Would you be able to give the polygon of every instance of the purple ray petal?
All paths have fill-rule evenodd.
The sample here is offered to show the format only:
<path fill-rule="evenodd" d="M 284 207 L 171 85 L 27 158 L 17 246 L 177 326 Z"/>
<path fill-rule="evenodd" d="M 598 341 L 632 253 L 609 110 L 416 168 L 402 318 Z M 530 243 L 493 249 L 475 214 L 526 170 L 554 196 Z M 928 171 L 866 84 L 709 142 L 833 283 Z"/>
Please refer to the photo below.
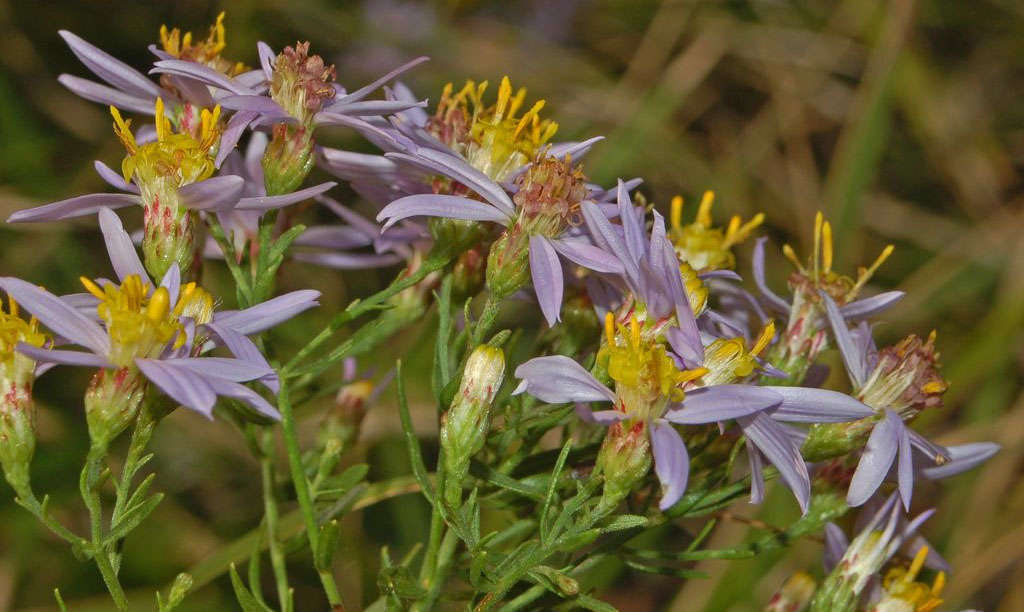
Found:
<path fill-rule="evenodd" d="M 867 376 L 866 365 L 866 355 L 858 350 L 858 345 L 851 335 L 847 324 L 835 302 L 826 292 L 820 291 L 820 295 L 825 304 L 827 317 L 831 326 L 836 343 L 841 355 L 852 384 L 855 389 L 860 389 L 864 385 Z"/>
<path fill-rule="evenodd" d="M 94 167 L 97 173 L 107 183 L 119 190 L 135 194 L 139 194 L 139 189 L 134 185 L 125 181 L 120 173 L 115 171 L 101 161 L 97 160 L 94 163 Z"/>
<path fill-rule="evenodd" d="M 280 387 L 278 374 L 272 368 L 262 353 L 248 337 L 238 333 L 226 326 L 215 323 L 209 323 L 205 327 L 214 334 L 219 341 L 238 359 L 248 363 L 263 373 L 256 377 L 270 390 L 275 393 L 279 392 Z"/>
<path fill-rule="evenodd" d="M 110 347 L 108 335 L 98 324 L 52 294 L 32 284 L 13 277 L 0 277 L 0 286 L 26 310 L 34 315 L 37 319 L 56 333 L 72 342 L 79 344 L 104 357 L 108 355 Z"/>
<path fill-rule="evenodd" d="M 241 210 L 256 210 L 265 211 L 290 205 L 323 194 L 338 184 L 332 181 L 328 181 L 323 183 L 287 194 L 273 196 L 251 197 L 241 198 L 238 202 L 236 209 Z"/>
<path fill-rule="evenodd" d="M 619 214 L 624 234 L 627 252 L 634 262 L 638 263 L 645 254 L 646 249 L 643 222 L 635 213 L 632 200 L 625 188 L 624 184 L 620 178 L 617 185 L 617 202 L 619 209 Z"/>
<path fill-rule="evenodd" d="M 140 97 L 82 78 L 67 74 L 63 74 L 58 77 L 58 81 L 73 93 L 84 99 L 106 105 L 112 105 L 120 109 L 139 113 L 153 115 L 154 99 L 150 97 Z"/>
<path fill-rule="evenodd" d="M 223 212 L 231 209 L 239 202 L 245 183 L 241 176 L 217 176 L 198 182 L 186 185 L 177 190 L 183 205 L 190 209 L 214 212 Z"/>
<path fill-rule="evenodd" d="M 101 230 L 112 266 L 120 281 L 135 274 L 144 283 L 149 281 L 149 276 L 136 252 L 134 244 L 122 224 L 117 214 L 107 208 L 101 208 L 98 212 L 99 222 Z"/>
<path fill-rule="evenodd" d="M 106 359 L 93 353 L 86 352 L 48 349 L 34 346 L 20 341 L 15 347 L 18 352 L 31 358 L 40 363 L 45 363 L 102 368 L 109 368 L 113 367 Z"/>
<path fill-rule="evenodd" d="M 749 443 L 753 444 L 779 471 L 781 478 L 794 494 L 803 513 L 807 512 L 810 496 L 810 480 L 806 465 L 800 453 L 800 449 L 780 426 L 763 413 L 757 413 L 750 416 L 741 417 L 738 421 Z"/>
<path fill-rule="evenodd" d="M 925 558 L 925 567 L 937 571 L 951 573 L 951 565 L 937 551 L 936 547 L 923 537 L 918 535 L 915 535 L 906 540 L 900 548 L 900 551 L 908 558 L 912 559 L 921 548 L 928 547 L 928 552 Z"/>
<path fill-rule="evenodd" d="M 765 493 L 765 481 L 763 472 L 764 466 L 764 456 L 753 445 L 747 446 L 748 461 L 751 479 L 751 489 L 750 504 L 758 504 L 762 503 Z"/>
<path fill-rule="evenodd" d="M 877 490 L 887 475 L 896 457 L 899 445 L 900 430 L 904 427 L 901 419 L 891 411 L 886 411 L 885 417 L 876 424 L 870 435 L 850 484 L 847 499 L 849 505 L 855 507 L 864 504 Z"/>
<path fill-rule="evenodd" d="M 378 222 L 387 219 L 384 229 L 403 219 L 416 216 L 432 216 L 475 221 L 490 221 L 508 225 L 508 217 L 491 205 L 481 202 L 457 196 L 425 194 L 402 197 L 386 206 L 377 215 Z"/>
<path fill-rule="evenodd" d="M 824 527 L 825 544 L 823 554 L 823 564 L 826 572 L 831 572 L 840 562 L 849 544 L 847 537 L 841 528 L 833 523 L 829 522 Z"/>
<path fill-rule="evenodd" d="M 339 104 L 330 106 L 330 110 L 334 113 L 358 117 L 368 118 L 400 112 L 419 107 L 426 107 L 426 101 L 418 101 L 410 102 L 394 100 L 371 100 L 367 101 L 345 103 L 343 101 Z"/>
<path fill-rule="evenodd" d="M 616 255 L 623 262 L 626 278 L 633 284 L 634 288 L 638 288 L 639 280 L 639 269 L 635 261 L 628 257 L 626 246 L 604 214 L 597 205 L 591 202 L 584 202 L 581 207 L 585 222 L 597 246 L 606 252 Z"/>
<path fill-rule="evenodd" d="M 224 380 L 212 379 L 208 379 L 207 382 L 214 392 L 218 395 L 229 397 L 245 403 L 257 411 L 266 416 L 275 420 L 280 420 L 280 415 L 276 408 L 270 404 L 267 400 L 251 389 L 240 384 Z"/>
<path fill-rule="evenodd" d="M 912 499 L 914 479 L 914 475 L 910 441 L 906 426 L 899 427 L 897 466 L 898 487 L 905 511 L 909 511 L 910 504 Z M 892 415 L 902 424 L 900 417 L 891 411 L 887 411 L 886 419 Z"/>
<path fill-rule="evenodd" d="M 535 291 L 543 314 L 549 326 L 553 327 L 560 318 L 560 313 L 564 288 L 564 282 L 561 265 L 556 251 L 547 238 L 539 235 L 532 235 L 529 241 L 529 255 L 530 269 Z"/>
<path fill-rule="evenodd" d="M 111 85 L 130 94 L 141 97 L 155 98 L 163 94 L 159 87 L 133 68 L 87 42 L 76 35 L 66 30 L 59 30 L 59 34 L 66 42 L 73 52 L 92 72 Z"/>
<path fill-rule="evenodd" d="M 237 358 L 215 357 L 187 357 L 165 360 L 161 362 L 175 368 L 183 368 L 201 375 L 206 378 L 212 377 L 235 382 L 244 382 L 258 379 L 266 376 L 273 371 L 267 366 L 247 360 Z"/>
<path fill-rule="evenodd" d="M 859 319 L 872 316 L 883 311 L 901 299 L 906 293 L 902 291 L 891 291 L 883 293 L 847 304 L 839 308 L 839 311 L 845 319 Z"/>
<path fill-rule="evenodd" d="M 719 280 L 742 281 L 742 278 L 739 274 L 732 270 L 722 269 L 717 270 L 712 270 L 703 272 L 698 275 L 701 280 L 710 280 L 717 279 Z"/>
<path fill-rule="evenodd" d="M 347 250 L 372 245 L 374 234 L 369 235 L 357 228 L 349 226 L 315 226 L 307 228 L 294 242 L 295 245 L 334 249 Z"/>
<path fill-rule="evenodd" d="M 767 240 L 766 236 L 755 241 L 752 263 L 754 283 L 771 308 L 781 314 L 788 314 L 791 308 L 788 302 L 774 293 L 767 285 L 764 272 L 765 266 L 765 249 L 764 245 Z"/>
<path fill-rule="evenodd" d="M 179 296 L 181 277 L 180 269 L 177 262 L 173 262 L 168 269 L 161 280 L 159 286 L 166 288 L 168 291 L 170 304 L 176 304 Z"/>
<path fill-rule="evenodd" d="M 615 401 L 615 395 L 575 361 L 565 356 L 557 355 L 534 358 L 520 365 L 515 372 L 515 376 L 523 380 L 514 393 L 527 392 L 545 402 L 552 403 Z"/>
<path fill-rule="evenodd" d="M 220 167 L 226 158 L 235 148 L 239 140 L 247 127 L 257 118 L 258 114 L 253 112 L 244 111 L 236 113 L 229 119 L 222 135 L 215 163 L 216 167 Z"/>
<path fill-rule="evenodd" d="M 283 119 L 290 116 L 288 112 L 270 97 L 261 95 L 230 95 L 218 99 L 218 103 L 224 108 L 241 111 L 255 112 L 268 118 L 277 119 Z"/>
<path fill-rule="evenodd" d="M 779 407 L 772 412 L 772 417 L 780 421 L 806 423 L 834 423 L 852 421 L 868 417 L 875 414 L 871 408 L 852 397 L 843 393 L 822 389 L 803 387 L 775 386 L 765 386 L 760 388 L 771 390 L 780 395 L 783 401 Z"/>
<path fill-rule="evenodd" d="M 262 70 L 267 81 L 273 80 L 273 69 L 276 59 L 276 54 L 269 45 L 260 40 L 257 44 L 258 54 Z"/>
<path fill-rule="evenodd" d="M 931 480 L 944 479 L 965 472 L 983 463 L 996 454 L 1001 449 L 1000 445 L 992 442 L 979 442 L 945 447 L 950 457 L 950 461 L 940 466 L 928 467 L 921 470 L 923 476 Z"/>
<path fill-rule="evenodd" d="M 771 389 L 745 385 L 717 385 L 688 391 L 682 404 L 672 404 L 670 410 L 666 412 L 665 418 L 673 423 L 692 425 L 711 423 L 744 417 L 778 405 L 782 400 L 782 396 Z"/>
<path fill-rule="evenodd" d="M 413 155 L 401 153 L 386 153 L 386 157 L 399 160 L 429 171 L 437 172 L 461 183 L 479 195 L 510 219 L 515 216 L 515 205 L 503 188 L 492 180 L 486 175 L 456 156 L 425 148 L 421 148 Z"/>
<path fill-rule="evenodd" d="M 584 141 L 576 142 L 567 142 L 557 143 L 551 146 L 548 151 L 548 156 L 561 159 L 567 155 L 574 160 L 578 159 L 586 155 L 595 144 L 605 139 L 605 136 L 596 136 Z"/>
<path fill-rule="evenodd" d="M 575 412 L 580 419 L 587 423 L 605 425 L 607 426 L 625 419 L 629 417 L 625 413 L 615 410 L 609 410 L 593 411 L 583 403 L 577 402 L 574 407 Z"/>
<path fill-rule="evenodd" d="M 296 260 L 332 268 L 346 270 L 355 270 L 388 267 L 406 261 L 402 255 L 393 253 L 378 254 L 368 253 L 297 253 L 292 257 Z"/>
<path fill-rule="evenodd" d="M 139 196 L 130 194 L 117 194 L 97 193 L 79 196 L 28 209 L 15 212 L 6 220 L 10 223 L 59 220 L 93 214 L 102 208 L 116 209 L 140 203 Z"/>
<path fill-rule="evenodd" d="M 421 56 L 410 61 L 389 72 L 372 82 L 351 93 L 346 95 L 339 100 L 340 103 L 352 102 L 360 100 L 401 74 L 429 60 L 429 57 Z"/>
<path fill-rule="evenodd" d="M 271 299 L 246 309 L 238 311 L 223 311 L 214 314 L 214 322 L 226 326 L 243 335 L 249 335 L 260 332 L 275 326 L 310 308 L 318 305 L 317 300 L 320 296 L 320 292 L 315 290 L 298 290 Z"/>
<path fill-rule="evenodd" d="M 251 95 L 256 93 L 249 88 L 217 71 L 202 64 L 185 60 L 162 60 L 154 63 L 154 68 L 150 70 L 150 74 L 173 74 L 193 78 L 208 85 L 228 91 L 238 95 Z"/>
<path fill-rule="evenodd" d="M 663 512 L 676 503 L 686 491 L 689 473 L 689 456 L 684 442 L 681 437 L 671 424 L 659 419 L 651 423 L 651 442 L 653 451 L 656 474 L 662 486 L 662 496 L 658 506 Z"/>
<path fill-rule="evenodd" d="M 188 369 L 176 367 L 169 362 L 164 362 L 153 359 L 136 359 L 135 363 L 143 374 L 166 394 L 181 405 L 196 411 L 212 420 L 212 411 L 216 401 L 216 394 L 214 390 L 204 377 Z"/>
<path fill-rule="evenodd" d="M 936 465 L 948 461 L 950 457 L 948 449 L 931 441 L 907 426 L 906 430 L 912 447 L 918 450 L 930 462 Z"/>
<path fill-rule="evenodd" d="M 624 267 L 617 257 L 608 253 L 597 247 L 578 240 L 559 239 L 551 241 L 556 251 L 571 261 L 585 268 L 598 272 L 617 274 L 623 274 Z"/>

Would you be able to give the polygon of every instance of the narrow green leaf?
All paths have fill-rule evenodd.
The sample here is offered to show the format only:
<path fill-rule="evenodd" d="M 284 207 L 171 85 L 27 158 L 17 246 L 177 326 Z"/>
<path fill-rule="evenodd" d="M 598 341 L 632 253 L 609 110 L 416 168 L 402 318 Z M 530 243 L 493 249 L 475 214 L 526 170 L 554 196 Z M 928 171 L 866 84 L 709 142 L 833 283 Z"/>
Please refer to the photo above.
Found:
<path fill-rule="evenodd" d="M 237 601 L 244 612 L 274 612 L 269 607 L 257 600 L 240 579 L 234 564 L 231 564 L 229 571 L 230 578 Z"/>

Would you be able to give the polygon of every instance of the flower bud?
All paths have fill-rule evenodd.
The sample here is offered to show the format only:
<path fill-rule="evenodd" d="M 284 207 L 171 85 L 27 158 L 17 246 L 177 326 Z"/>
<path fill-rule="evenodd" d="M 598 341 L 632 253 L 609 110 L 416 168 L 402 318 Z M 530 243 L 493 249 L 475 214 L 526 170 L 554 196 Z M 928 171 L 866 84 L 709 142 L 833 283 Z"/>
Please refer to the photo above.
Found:
<path fill-rule="evenodd" d="M 482 344 L 475 349 L 466 362 L 459 390 L 448 411 L 443 417 L 440 438 L 444 452 L 445 498 L 448 503 L 457 507 L 461 502 L 461 486 L 468 472 L 470 458 L 483 447 L 488 431 L 491 404 L 502 382 L 505 364 L 504 355 L 501 349 Z"/>
<path fill-rule="evenodd" d="M 306 177 L 313 166 L 314 160 L 313 152 L 314 146 L 313 132 L 311 128 L 280 123 L 274 126 L 272 138 L 265 151 L 261 162 L 264 174 L 265 189 L 268 195 L 277 195 L 290 193 L 296 190 Z"/>
<path fill-rule="evenodd" d="M 500 236 L 491 247 L 487 262 L 486 277 L 486 286 L 495 299 L 499 299 L 509 296 L 525 286 L 530 281 L 529 247 L 529 236 L 517 224 Z"/>
<path fill-rule="evenodd" d="M 34 404 L 32 398 L 35 361 L 15 350 L 19 342 L 38 347 L 46 343 L 46 337 L 37 330 L 37 322 L 33 319 L 27 322 L 19 317 L 17 304 L 9 297 L 9 312 L 4 312 L 0 303 L 0 464 L 9 483 L 19 492 L 29 483 L 29 465 L 34 454 L 35 442 Z"/>
<path fill-rule="evenodd" d="M 433 217 L 428 221 L 428 228 L 437 248 L 443 249 L 449 254 L 458 255 L 480 243 L 487 234 L 487 228 L 480 222 Z"/>
<path fill-rule="evenodd" d="M 765 612 L 800 612 L 806 608 L 814 594 L 817 585 L 815 580 L 805 572 L 797 572 L 788 578 L 779 590 L 775 594 L 765 608 Z"/>
<path fill-rule="evenodd" d="M 354 381 L 341 387 L 336 396 L 334 409 L 330 411 L 321 431 L 322 443 L 326 446 L 332 442 L 340 449 L 348 448 L 351 443 L 358 438 L 367 409 L 366 403 L 373 393 L 374 387 L 372 381 L 365 379 Z"/>
<path fill-rule="evenodd" d="M 461 301 L 477 294 L 483 288 L 486 265 L 486 261 L 479 247 L 474 247 L 462 253 L 457 259 L 452 271 L 453 281 L 452 289 L 457 301 Z"/>
<path fill-rule="evenodd" d="M 612 511 L 633 489 L 646 475 L 651 467 L 652 459 L 646 423 L 641 420 L 631 422 L 619 422 L 610 426 L 598 454 L 596 466 L 598 472 L 604 474 L 604 486 L 597 512 L 601 514 Z"/>
<path fill-rule="evenodd" d="M 96 371 L 86 391 L 84 401 L 86 417 L 91 441 L 94 447 L 104 448 L 133 422 L 137 415 L 147 387 L 146 380 L 136 368 L 130 366 L 116 369 L 107 369 Z"/>

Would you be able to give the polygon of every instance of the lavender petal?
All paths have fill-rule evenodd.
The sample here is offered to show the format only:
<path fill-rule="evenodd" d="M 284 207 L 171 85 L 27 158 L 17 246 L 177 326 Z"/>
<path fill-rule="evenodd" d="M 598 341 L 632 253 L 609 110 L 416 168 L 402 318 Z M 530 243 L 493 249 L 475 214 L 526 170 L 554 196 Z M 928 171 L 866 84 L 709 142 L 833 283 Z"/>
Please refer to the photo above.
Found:
<path fill-rule="evenodd" d="M 106 105 L 111 105 L 123 110 L 152 115 L 154 105 L 152 97 L 140 97 L 82 78 L 67 74 L 63 74 L 58 77 L 58 81 L 74 94 L 84 99 Z"/>
<path fill-rule="evenodd" d="M 900 431 L 903 427 L 902 421 L 890 411 L 886 411 L 886 417 L 876 424 L 867 442 L 860 460 L 851 481 L 847 497 L 847 503 L 854 507 L 864 504 L 877 490 L 886 477 L 896 457 L 899 444 Z"/>
<path fill-rule="evenodd" d="M 658 506 L 660 510 L 665 511 L 677 502 L 686 491 L 689 473 L 689 456 L 685 444 L 677 431 L 668 423 L 660 419 L 651 423 L 651 442 L 654 456 L 655 472 L 662 486 L 662 496 Z"/>
<path fill-rule="evenodd" d="M 162 95 L 160 88 L 155 84 L 133 68 L 94 46 L 76 35 L 66 30 L 59 30 L 59 34 L 82 63 L 99 77 L 116 88 L 133 95 L 153 99 Z"/>
<path fill-rule="evenodd" d="M 227 327 L 242 335 L 249 335 L 260 332 L 275 326 L 310 308 L 318 305 L 317 300 L 320 296 L 320 292 L 315 290 L 298 290 L 271 299 L 246 309 L 238 311 L 222 311 L 214 314 L 214 322 Z"/>
<path fill-rule="evenodd" d="M 217 176 L 198 182 L 186 185 L 177 190 L 182 203 L 185 207 L 195 210 L 214 212 L 223 212 L 231 209 L 238 203 L 244 188 L 245 181 L 241 176 Z"/>
<path fill-rule="evenodd" d="M 129 276 L 134 275 L 144 282 L 150 279 L 135 249 L 135 246 L 116 213 L 107 208 L 101 208 L 98 213 L 100 226 L 111 263 L 118 278 L 122 281 Z"/>
<path fill-rule="evenodd" d="M 564 288 L 564 282 L 561 265 L 556 251 L 548 239 L 539 235 L 532 235 L 529 241 L 529 253 L 530 269 L 535 291 L 543 314 L 549 326 L 553 327 L 560 318 L 560 313 Z"/>
<path fill-rule="evenodd" d="M 859 319 L 869 317 L 883 311 L 904 297 L 905 292 L 901 291 L 891 291 L 883 293 L 847 304 L 839 308 L 839 311 L 845 319 Z"/>
<path fill-rule="evenodd" d="M 20 341 L 15 347 L 18 352 L 40 363 L 45 363 L 102 368 L 109 368 L 113 367 L 105 358 L 90 352 L 85 352 L 47 349 L 31 345 Z"/>
<path fill-rule="evenodd" d="M 911 446 L 906 426 L 899 428 L 897 464 L 897 473 L 898 487 L 905 510 L 909 511 L 913 492 L 914 476 Z M 895 418 L 902 424 L 900 417 L 891 411 L 887 411 L 886 418 Z"/>
<path fill-rule="evenodd" d="M 172 399 L 184 406 L 212 419 L 212 411 L 216 401 L 216 393 L 209 383 L 203 376 L 185 368 L 174 367 L 171 363 L 153 359 L 136 359 L 135 362 L 140 371 L 153 383 Z"/>
<path fill-rule="evenodd" d="M 79 196 L 28 209 L 15 212 L 6 221 L 10 223 L 44 221 L 53 221 L 93 214 L 104 208 L 116 209 L 141 203 L 138 195 L 128 194 L 119 194 L 98 193 Z"/>
<path fill-rule="evenodd" d="M 388 219 L 384 226 L 384 230 L 403 219 L 416 216 L 432 216 L 475 221 L 491 221 L 505 225 L 509 222 L 507 216 L 489 204 L 457 196 L 426 194 L 421 194 L 403 197 L 385 206 L 376 217 L 379 222 Z"/>
<path fill-rule="evenodd" d="M 794 494 L 803 513 L 807 512 L 810 496 L 810 478 L 799 448 L 780 426 L 763 413 L 757 413 L 750 416 L 741 417 L 738 421 L 749 443 L 753 444 L 778 470 L 782 479 Z"/>
<path fill-rule="evenodd" d="M 545 402 L 554 404 L 576 402 L 616 401 L 616 396 L 575 361 L 565 356 L 557 355 L 534 358 L 520 365 L 515 372 L 516 377 L 523 380 L 514 393 L 527 392 Z"/>
<path fill-rule="evenodd" d="M 843 393 L 829 390 L 805 387 L 773 386 L 763 386 L 764 389 L 770 389 L 782 397 L 782 402 L 777 409 L 772 412 L 772 417 L 780 421 L 806 423 L 833 423 L 853 421 L 871 416 L 875 414 L 871 408 L 852 397 Z"/>
<path fill-rule="evenodd" d="M 979 442 L 945 447 L 950 457 L 950 461 L 940 466 L 928 467 L 921 470 L 923 476 L 931 480 L 944 479 L 964 472 L 974 468 L 988 460 L 1000 450 L 1000 445 L 992 442 Z"/>
<path fill-rule="evenodd" d="M 375 254 L 371 253 L 353 253 L 332 252 L 328 253 L 298 253 L 292 256 L 295 260 L 337 269 L 348 270 L 355 270 L 388 267 L 406 261 L 402 255 L 394 253 Z"/>
<path fill-rule="evenodd" d="M 608 253 L 597 247 L 578 240 L 557 239 L 551 241 L 552 245 L 558 253 L 575 263 L 585 268 L 598 272 L 616 274 L 623 274 L 624 267 L 617 257 Z"/>
<path fill-rule="evenodd" d="M 110 185 L 120 190 L 135 194 L 139 194 L 139 189 L 134 185 L 125 181 L 121 174 L 118 173 L 102 162 L 97 159 L 94 163 L 94 168 L 101 178 Z"/>
<path fill-rule="evenodd" d="M 52 294 L 32 284 L 13 277 L 0 277 L 0 286 L 26 310 L 31 313 L 41 322 L 62 337 L 87 348 L 98 355 L 105 357 L 110 352 L 109 336 L 98 324 Z"/>
<path fill-rule="evenodd" d="M 716 385 L 687 392 L 683 403 L 670 405 L 671 409 L 666 412 L 665 418 L 673 423 L 691 425 L 711 423 L 745 417 L 778 405 L 783 399 L 781 395 L 770 389 L 745 385 Z"/>
<path fill-rule="evenodd" d="M 583 403 L 577 402 L 573 408 L 578 418 L 587 423 L 605 425 L 610 425 L 628 418 L 628 416 L 623 412 L 615 410 L 609 410 L 593 411 Z"/>
<path fill-rule="evenodd" d="M 453 155 L 426 148 L 421 148 L 413 155 L 401 153 L 387 153 L 386 157 L 403 161 L 426 170 L 437 172 L 461 183 L 479 195 L 510 219 L 515 216 L 515 205 L 503 188 L 481 172 L 460 158 Z"/>
<path fill-rule="evenodd" d="M 764 245 L 767 240 L 766 236 L 757 240 L 755 244 L 752 263 L 754 282 L 762 296 L 765 298 L 771 308 L 781 314 L 788 314 L 791 308 L 790 304 L 773 292 L 767 285 L 764 272 L 765 266 L 765 249 Z"/>
<path fill-rule="evenodd" d="M 323 194 L 338 184 L 332 181 L 328 181 L 323 183 L 287 194 L 272 196 L 250 197 L 241 198 L 238 202 L 236 209 L 241 210 L 255 210 L 264 211 L 284 207 Z"/>
<path fill-rule="evenodd" d="M 854 388 L 859 389 L 863 386 L 867 376 L 866 367 L 866 355 L 858 350 L 858 345 L 852 337 L 846 322 L 833 299 L 822 290 L 820 295 L 825 304 L 827 317 L 831 326 L 836 343 L 842 357 L 846 369 Z"/>
<path fill-rule="evenodd" d="M 260 413 L 274 420 L 280 420 L 281 416 L 277 409 L 273 406 L 265 399 L 253 390 L 238 383 L 217 379 L 210 379 L 206 381 L 214 392 L 219 395 L 231 398 L 245 403 Z"/>

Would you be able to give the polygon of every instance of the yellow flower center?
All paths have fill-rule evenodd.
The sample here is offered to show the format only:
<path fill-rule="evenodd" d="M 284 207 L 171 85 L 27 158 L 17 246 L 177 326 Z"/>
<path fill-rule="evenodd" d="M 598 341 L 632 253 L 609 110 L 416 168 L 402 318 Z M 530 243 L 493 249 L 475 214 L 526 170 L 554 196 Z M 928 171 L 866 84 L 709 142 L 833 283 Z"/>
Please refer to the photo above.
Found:
<path fill-rule="evenodd" d="M 895 567 L 889 570 L 883 580 L 883 586 L 886 592 L 885 598 L 895 598 L 907 603 L 917 612 L 929 612 L 936 609 L 943 601 L 940 596 L 944 588 L 946 580 L 944 572 L 939 572 L 931 585 L 915 580 L 923 566 L 928 553 L 928 547 L 924 546 L 918 551 L 909 567 Z"/>
<path fill-rule="evenodd" d="M 556 132 L 558 127 L 555 122 L 540 118 L 539 113 L 546 103 L 540 99 L 522 115 L 517 116 L 525 101 L 526 89 L 521 87 L 514 94 L 507 75 L 501 82 L 496 103 L 488 106 L 482 101 L 489 82 L 477 83 L 469 79 L 458 92 L 453 93 L 453 86 L 449 82 L 444 88 L 435 114 L 428 127 L 434 135 L 465 158 L 473 166 L 497 182 L 505 181 L 513 170 L 531 161 Z"/>
<path fill-rule="evenodd" d="M 775 333 L 774 321 L 769 321 L 749 351 L 746 348 L 743 338 L 717 339 L 707 348 L 704 366 L 710 371 L 703 378 L 705 385 L 726 384 L 731 383 L 749 376 L 759 365 L 756 358 L 769 344 Z"/>
<path fill-rule="evenodd" d="M 80 280 L 87 290 L 98 299 L 97 314 L 105 323 L 111 342 L 110 361 L 120 367 L 129 366 L 136 357 L 157 357 L 169 344 L 178 349 L 186 340 L 182 318 L 191 318 L 198 324 L 208 323 L 212 317 L 213 297 L 194 283 L 189 283 L 181 288 L 177 302 L 171 305 L 169 291 L 164 287 L 154 288 L 137 275 L 129 275 L 119 286 L 109 282 L 101 288 L 92 281 L 82 276 Z"/>
<path fill-rule="evenodd" d="M 642 333 L 642 324 L 634 315 L 629 318 L 628 327 L 620 324 L 617 330 L 614 315 L 607 312 L 605 320 L 605 342 L 599 351 L 598 358 L 605 366 L 609 376 L 616 382 L 616 392 L 624 404 L 623 408 L 633 416 L 644 420 L 660 416 L 666 403 L 670 401 L 682 401 L 685 395 L 684 390 L 685 384 L 699 378 L 709 371 L 705 368 L 690 370 L 680 370 L 667 352 L 664 345 L 648 335 Z"/>
<path fill-rule="evenodd" d="M 685 226 L 682 222 L 683 199 L 678 195 L 671 201 L 669 237 L 673 244 L 680 259 L 699 271 L 719 269 L 733 269 L 735 265 L 735 257 L 731 250 L 732 247 L 747 239 L 755 229 L 763 223 L 765 216 L 760 212 L 744 224 L 738 215 L 732 217 L 725 231 L 712 226 L 711 210 L 714 199 L 714 193 L 706 190 L 699 205 L 695 221 Z"/>
<path fill-rule="evenodd" d="M 8 311 L 4 311 L 2 303 L 0 301 L 0 380 L 6 380 L 21 383 L 30 376 L 34 367 L 34 361 L 16 352 L 17 343 L 23 342 L 37 347 L 41 346 L 47 341 L 48 337 L 38 330 L 38 322 L 34 316 L 27 321 L 20 317 L 18 304 L 12 297 L 8 296 Z"/>
<path fill-rule="evenodd" d="M 131 121 L 123 119 L 119 111 L 111 105 L 110 110 L 114 120 L 114 131 L 124 145 L 128 153 L 122 164 L 122 172 L 127 182 L 135 177 L 137 184 L 144 190 L 155 183 L 169 183 L 175 188 L 209 178 L 216 170 L 212 156 L 219 141 L 221 132 L 219 121 L 221 110 L 219 105 L 212 110 L 202 109 L 196 137 L 187 132 L 174 132 L 166 115 L 163 100 L 158 97 L 155 104 L 155 123 L 157 140 L 139 146 L 131 130 Z"/>
<path fill-rule="evenodd" d="M 241 62 L 232 62 L 220 56 L 226 45 L 226 30 L 223 24 L 226 13 L 222 11 L 217 17 L 216 22 L 210 27 L 207 39 L 194 42 L 192 32 L 182 33 L 178 28 L 168 29 L 166 25 L 162 25 L 160 29 L 160 40 L 164 51 L 177 58 L 192 61 L 203 64 L 228 76 L 234 76 L 245 71 L 247 67 Z"/>

